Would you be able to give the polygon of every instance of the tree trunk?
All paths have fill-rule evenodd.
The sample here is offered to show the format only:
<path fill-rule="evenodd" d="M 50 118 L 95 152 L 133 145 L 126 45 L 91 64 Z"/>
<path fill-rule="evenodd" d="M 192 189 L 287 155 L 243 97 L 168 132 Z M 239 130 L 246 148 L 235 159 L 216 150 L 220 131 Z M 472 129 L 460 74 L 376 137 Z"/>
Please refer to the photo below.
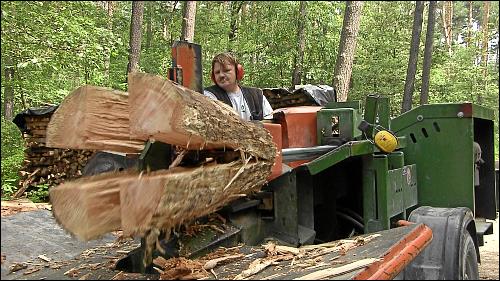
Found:
<path fill-rule="evenodd" d="M 468 31 L 467 35 L 466 46 L 469 47 L 472 45 L 472 37 L 473 19 L 473 1 L 468 1 L 468 26 L 467 31 Z"/>
<path fill-rule="evenodd" d="M 185 1 L 183 12 L 183 19 L 182 24 L 181 39 L 189 42 L 193 42 L 194 38 L 195 23 L 196 9 L 196 1 Z"/>
<path fill-rule="evenodd" d="M 107 27 L 110 32 L 113 32 L 113 20 L 114 2 L 112 1 L 107 1 L 107 17 L 108 15 L 107 22 Z M 111 58 L 111 49 L 109 48 L 110 49 L 106 49 L 105 55 L 104 68 L 104 75 L 107 80 L 109 80 L 110 56 Z"/>
<path fill-rule="evenodd" d="M 414 19 L 412 31 L 412 37 L 410 49 L 409 61 L 408 65 L 406 78 L 405 83 L 404 93 L 402 105 L 402 113 L 406 112 L 412 108 L 412 98 L 414 90 L 415 75 L 416 73 L 418 57 L 420 37 L 421 33 L 423 16 L 423 10 L 424 6 L 423 1 L 416 1 L 416 6 L 414 14 Z"/>
<path fill-rule="evenodd" d="M 132 12 L 130 30 L 129 58 L 129 61 L 127 69 L 127 73 L 133 72 L 137 72 L 139 69 L 139 64 L 141 48 L 142 31 L 142 27 L 144 6 L 144 1 L 132 1 Z"/>
<path fill-rule="evenodd" d="M 11 121 L 14 116 L 14 89 L 13 85 L 14 71 L 14 66 L 11 58 L 7 58 L 4 67 L 4 75 L 5 79 L 2 83 L 5 87 L 4 93 L 3 110 L 3 115 L 5 119 Z"/>
<path fill-rule="evenodd" d="M 170 30 L 169 26 L 176 9 L 176 7 L 178 3 L 178 1 L 174 1 L 172 8 L 172 11 L 166 11 L 164 18 L 163 16 L 163 20 L 162 35 L 164 40 L 169 41 L 170 41 L 171 36 L 170 35 Z"/>
<path fill-rule="evenodd" d="M 230 42 L 234 42 L 237 36 L 238 26 L 238 19 L 240 11 L 244 2 L 230 1 L 231 9 L 230 30 L 228 37 Z"/>
<path fill-rule="evenodd" d="M 47 128 L 46 139 L 46 147 L 82 149 L 114 151 L 124 153 L 138 153 L 143 149 L 144 143 L 142 140 L 135 140 L 130 137 L 129 122 L 129 107 L 128 103 L 129 97 L 127 93 L 110 89 L 92 86 L 82 86 L 77 89 L 67 96 L 53 115 Z"/>
<path fill-rule="evenodd" d="M 346 7 L 338 52 L 333 79 L 333 86 L 337 93 L 338 101 L 346 101 L 348 96 L 349 87 L 352 71 L 352 67 L 356 45 L 357 35 L 359 30 L 361 14 L 363 2 L 361 1 L 346 1 Z"/>
<path fill-rule="evenodd" d="M 442 12 L 443 27 L 444 29 L 445 41 L 447 45 L 449 54 L 450 56 L 452 53 L 452 45 L 453 41 L 452 30 L 453 6 L 453 1 L 443 1 Z"/>
<path fill-rule="evenodd" d="M 424 55 L 422 77 L 422 86 L 420 98 L 420 104 L 422 105 L 428 103 L 429 93 L 429 86 L 430 74 L 432 59 L 433 41 L 434 37 L 435 15 L 435 9 L 437 1 L 430 1 L 429 6 L 426 37 Z"/>
<path fill-rule="evenodd" d="M 298 42 L 297 47 L 297 53 L 295 57 L 295 65 L 294 70 L 292 76 L 292 87 L 296 85 L 300 85 L 302 76 L 303 68 L 303 63 L 305 47 L 305 27 L 304 27 L 306 19 L 306 1 L 300 1 L 300 11 L 298 21 L 297 38 Z"/>
<path fill-rule="evenodd" d="M 488 42 L 489 40 L 488 27 L 490 8 L 490 1 L 484 1 L 484 6 L 482 25 L 482 29 L 483 37 L 482 44 L 481 66 L 482 64 L 483 72 L 484 90 L 486 91 L 487 90 L 488 60 Z M 478 103 L 481 104 L 482 102 L 482 94 L 480 90 L 478 93 Z"/>
<path fill-rule="evenodd" d="M 152 2 L 148 2 L 147 6 L 148 16 L 146 30 L 146 42 L 145 49 L 147 50 L 150 48 L 152 39 L 152 21 L 154 9 L 154 3 L 156 2 L 150 1 Z"/>

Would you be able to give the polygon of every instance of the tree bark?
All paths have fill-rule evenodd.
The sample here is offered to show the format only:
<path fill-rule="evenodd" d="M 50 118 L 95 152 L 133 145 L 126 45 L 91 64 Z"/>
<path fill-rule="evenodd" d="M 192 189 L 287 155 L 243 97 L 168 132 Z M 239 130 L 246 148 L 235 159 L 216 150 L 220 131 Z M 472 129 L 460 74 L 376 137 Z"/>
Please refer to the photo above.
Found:
<path fill-rule="evenodd" d="M 352 71 L 352 67 L 356 45 L 357 35 L 359 30 L 361 14 L 363 2 L 361 1 L 346 1 L 346 6 L 338 53 L 334 73 L 333 82 L 333 86 L 337 93 L 338 101 L 346 101 L 348 96 L 349 87 Z"/>
<path fill-rule="evenodd" d="M 108 15 L 107 22 L 107 27 L 110 32 L 113 32 L 113 20 L 114 2 L 112 1 L 107 1 L 107 17 Z M 106 49 L 105 55 L 104 68 L 104 75 L 107 80 L 109 80 L 109 73 L 110 63 L 111 53 L 111 49 Z"/>
<path fill-rule="evenodd" d="M 153 2 L 148 2 L 147 7 L 148 14 L 147 17 L 146 36 L 146 40 L 145 49 L 147 50 L 150 48 L 152 39 L 152 21 L 154 9 L 154 4 L 155 2 L 151 1 Z"/>
<path fill-rule="evenodd" d="M 429 95 L 429 87 L 430 73 L 432 61 L 433 41 L 434 37 L 435 15 L 435 9 L 437 1 L 430 1 L 429 6 L 428 16 L 426 37 L 424 55 L 422 77 L 422 86 L 420 98 L 420 104 L 422 105 L 428 103 Z"/>
<path fill-rule="evenodd" d="M 242 6 L 244 2 L 230 1 L 231 13 L 230 25 L 230 29 L 228 37 L 230 42 L 234 42 L 237 36 L 238 28 L 238 19 Z"/>
<path fill-rule="evenodd" d="M 144 141 L 131 139 L 129 131 L 129 108 L 128 101 L 129 97 L 127 93 L 110 89 L 92 86 L 82 86 L 67 96 L 53 115 L 47 127 L 46 147 L 100 150 L 111 151 L 126 153 L 138 153 L 144 148 Z"/>
<path fill-rule="evenodd" d="M 129 61 L 127 69 L 127 73 L 133 72 L 137 72 L 139 69 L 139 64 L 141 48 L 142 31 L 142 27 L 144 6 L 144 1 L 132 1 L 132 12 L 130 30 L 129 58 Z"/>
<path fill-rule="evenodd" d="M 124 235 L 144 236 L 149 229 L 160 229 L 168 231 L 184 222 L 209 214 L 235 199 L 241 194 L 247 194 L 259 190 L 265 182 L 273 164 L 263 161 L 245 163 L 242 159 L 230 163 L 194 168 L 178 167 L 141 175 L 137 172 L 109 173 L 67 182 L 50 190 L 50 199 L 54 215 L 59 223 L 68 231 L 81 240 L 85 241 L 97 238 L 109 232 L 120 229 L 124 231 Z"/>
<path fill-rule="evenodd" d="M 213 101 L 198 93 L 189 89 L 178 86 L 169 80 L 161 77 L 143 73 L 134 73 L 129 75 L 130 132 L 133 139 L 147 140 L 151 138 L 160 141 L 190 149 L 230 149 L 246 151 L 252 151 L 254 156 L 264 159 L 270 159 L 274 154 L 274 148 L 261 147 L 263 135 L 249 122 L 241 122 L 237 114 L 230 108 L 217 101 Z M 148 89 L 147 93 L 144 89 Z"/>
<path fill-rule="evenodd" d="M 467 31 L 468 31 L 467 35 L 466 46 L 469 47 L 472 45 L 472 37 L 473 19 L 473 1 L 468 1 L 468 26 Z"/>
<path fill-rule="evenodd" d="M 424 6 L 423 1 L 416 1 L 416 6 L 414 14 L 414 18 L 412 32 L 412 38 L 410 48 L 409 61 L 408 65 L 406 78 L 405 83 L 403 100 L 402 105 L 402 113 L 406 112 L 412 108 L 412 98 L 414 90 L 415 75 L 416 73 L 418 57 L 420 37 L 421 33 L 423 16 L 423 8 Z"/>
<path fill-rule="evenodd" d="M 482 25 L 483 40 L 482 41 L 482 48 L 481 63 L 483 70 L 484 89 L 486 92 L 487 86 L 488 64 L 488 42 L 489 40 L 488 27 L 490 8 L 490 1 L 484 1 L 483 8 L 484 6 Z M 478 93 L 478 103 L 481 104 L 482 102 L 482 94 L 480 90 Z"/>
<path fill-rule="evenodd" d="M 450 56 L 452 53 L 452 46 L 453 40 L 452 29 L 453 7 L 453 1 L 443 1 L 442 10 L 443 30 L 444 28 L 445 41 L 447 45 L 449 54 Z"/>
<path fill-rule="evenodd" d="M 171 40 L 170 27 L 169 29 L 170 23 L 175 12 L 178 1 L 174 1 L 171 11 L 166 11 L 165 14 L 166 14 L 163 18 L 163 22 L 162 33 L 163 39 L 170 42 Z"/>
<path fill-rule="evenodd" d="M 15 73 L 12 59 L 7 58 L 4 67 L 4 75 L 5 79 L 3 83 L 1 83 L 5 85 L 4 95 L 3 108 L 3 115 L 5 119 L 11 121 L 14 116 L 14 89 L 13 85 L 14 73 Z"/>
<path fill-rule="evenodd" d="M 183 12 L 183 19 L 182 24 L 181 39 L 189 42 L 193 42 L 194 38 L 195 23 L 196 9 L 196 1 L 185 1 Z"/>
<path fill-rule="evenodd" d="M 295 65 L 294 70 L 292 76 L 292 87 L 296 85 L 300 85 L 303 71 L 303 63 L 305 47 L 305 27 L 304 27 L 306 19 L 307 14 L 306 7 L 306 1 L 300 1 L 300 3 L 297 34 L 297 40 L 298 40 L 295 59 Z"/>

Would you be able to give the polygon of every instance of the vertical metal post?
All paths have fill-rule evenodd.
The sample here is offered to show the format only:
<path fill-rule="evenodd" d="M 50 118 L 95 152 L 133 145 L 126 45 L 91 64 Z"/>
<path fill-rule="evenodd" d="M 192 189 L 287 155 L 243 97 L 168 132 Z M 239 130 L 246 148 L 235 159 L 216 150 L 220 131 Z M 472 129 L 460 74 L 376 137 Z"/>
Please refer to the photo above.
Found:
<path fill-rule="evenodd" d="M 388 159 L 386 155 L 376 155 L 373 160 L 376 176 L 376 187 L 377 199 L 378 207 L 377 205 L 378 213 L 378 218 L 384 230 L 390 228 L 390 216 L 388 212 L 388 186 L 389 188 L 388 179 Z"/>

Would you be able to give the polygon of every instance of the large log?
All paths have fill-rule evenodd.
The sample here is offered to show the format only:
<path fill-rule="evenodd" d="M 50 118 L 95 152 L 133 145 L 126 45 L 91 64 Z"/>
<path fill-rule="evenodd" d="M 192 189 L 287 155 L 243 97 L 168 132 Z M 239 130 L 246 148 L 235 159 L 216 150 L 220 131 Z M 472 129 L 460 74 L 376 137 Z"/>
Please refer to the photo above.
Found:
<path fill-rule="evenodd" d="M 242 122 L 232 109 L 203 95 L 176 84 L 159 76 L 143 73 L 129 73 L 129 80 L 130 128 L 132 137 L 145 140 L 152 138 L 164 142 L 192 149 L 229 148 L 236 150 L 240 150 L 262 159 L 274 159 L 276 150 L 268 133 L 250 122 Z"/>
<path fill-rule="evenodd" d="M 127 153 L 139 153 L 144 148 L 144 142 L 140 140 L 130 138 L 129 127 L 129 118 L 128 93 L 100 87 L 86 85 L 78 88 L 65 98 L 65 99 L 53 115 L 47 128 L 46 146 L 50 147 L 80 149 L 101 150 L 106 150 Z"/>
<path fill-rule="evenodd" d="M 215 211 L 242 194 L 248 194 L 261 188 L 270 174 L 276 153 L 276 147 L 269 132 L 262 127 L 242 120 L 227 107 L 200 94 L 157 76 L 145 74 L 129 74 L 130 135 L 135 139 L 153 139 L 179 146 L 192 150 L 222 148 L 232 155 L 238 150 L 240 158 L 228 163 L 219 164 L 215 162 L 193 168 L 179 167 L 142 174 L 132 171 L 99 175 L 65 183 L 50 190 L 50 197 L 54 216 L 64 228 L 82 240 L 90 240 L 117 229 L 122 229 L 126 235 L 151 237 L 152 230 L 168 230 L 190 220 L 206 215 Z M 102 99 L 94 95 L 86 98 Z M 87 104 L 96 102 L 87 100 Z M 58 127 L 64 128 L 66 124 Z"/>
<path fill-rule="evenodd" d="M 137 236 L 143 236 L 148 230 L 155 229 L 169 230 L 183 223 L 211 213 L 242 194 L 248 194 L 259 189 L 265 182 L 272 165 L 266 161 L 252 162 L 235 161 L 231 163 L 194 168 L 184 168 L 180 167 L 168 170 L 160 170 L 146 175 L 133 172 L 113 173 L 84 178 L 65 183 L 50 190 L 50 196 L 53 213 L 59 223 L 68 231 L 81 240 L 89 240 L 97 238 L 106 233 L 114 230 L 123 229 L 124 235 Z"/>

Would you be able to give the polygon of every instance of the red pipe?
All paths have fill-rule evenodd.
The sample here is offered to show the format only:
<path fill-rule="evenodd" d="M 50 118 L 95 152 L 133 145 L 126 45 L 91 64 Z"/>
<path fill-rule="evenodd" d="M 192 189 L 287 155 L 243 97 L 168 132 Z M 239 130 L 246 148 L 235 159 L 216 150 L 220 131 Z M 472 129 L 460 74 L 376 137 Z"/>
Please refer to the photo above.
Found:
<path fill-rule="evenodd" d="M 353 277 L 354 280 L 390 280 L 396 277 L 432 240 L 432 230 L 424 224 L 420 224 L 396 244 L 389 249 L 383 256 L 381 261 L 372 264 Z M 411 225 L 412 223 L 405 221 L 399 221 L 404 225 Z"/>

